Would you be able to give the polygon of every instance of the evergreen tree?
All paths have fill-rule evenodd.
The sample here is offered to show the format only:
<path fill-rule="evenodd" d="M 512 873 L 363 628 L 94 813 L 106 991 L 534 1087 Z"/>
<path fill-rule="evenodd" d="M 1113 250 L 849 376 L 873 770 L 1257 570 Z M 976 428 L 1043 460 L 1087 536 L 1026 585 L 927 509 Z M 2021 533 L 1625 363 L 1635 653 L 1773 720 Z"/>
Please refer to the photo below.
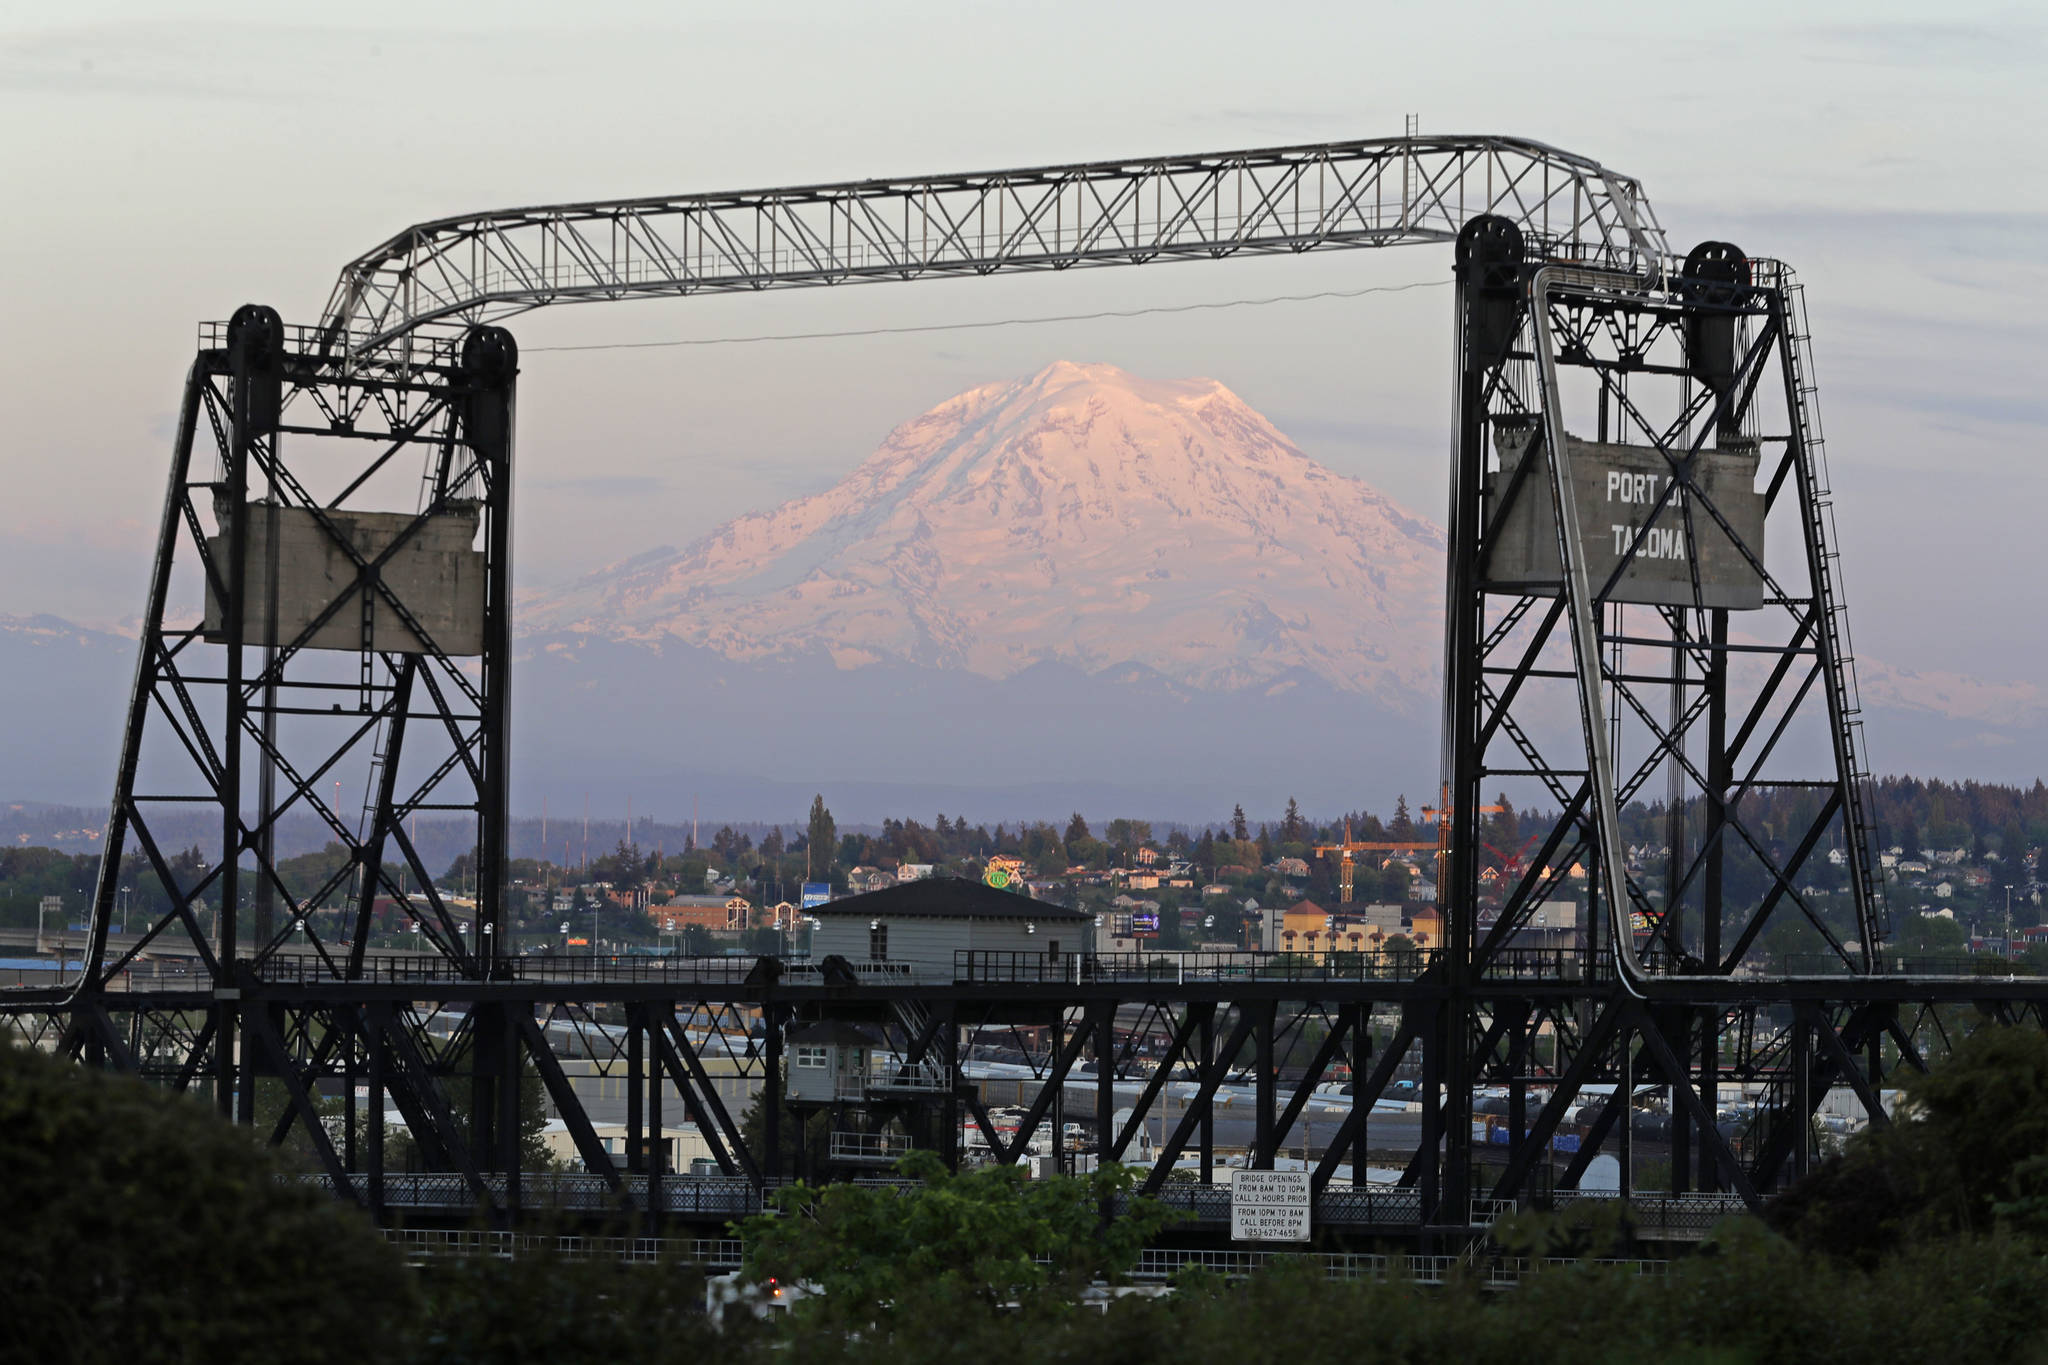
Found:
<path fill-rule="evenodd" d="M 1247 818 L 1240 803 L 1234 806 L 1231 824 L 1231 833 L 1234 840 L 1241 842 L 1246 841 L 1249 837 Z"/>
<path fill-rule="evenodd" d="M 1393 840 L 1404 841 L 1415 839 L 1415 828 L 1404 794 L 1397 798 L 1396 811 L 1388 831 Z"/>
<path fill-rule="evenodd" d="M 1300 842 L 1303 836 L 1303 822 L 1296 799 L 1291 796 L 1288 800 L 1281 827 L 1281 842 L 1286 843 Z"/>
<path fill-rule="evenodd" d="M 816 794 L 808 816 L 807 833 L 807 880 L 830 879 L 837 840 L 836 824 L 820 793 Z"/>

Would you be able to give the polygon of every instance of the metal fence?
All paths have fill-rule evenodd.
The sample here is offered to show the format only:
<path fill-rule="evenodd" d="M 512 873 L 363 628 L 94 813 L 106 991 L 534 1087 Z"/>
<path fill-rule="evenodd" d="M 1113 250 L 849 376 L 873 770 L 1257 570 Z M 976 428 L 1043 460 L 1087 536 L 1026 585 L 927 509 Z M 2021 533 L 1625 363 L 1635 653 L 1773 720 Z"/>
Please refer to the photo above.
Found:
<path fill-rule="evenodd" d="M 1432 948 L 1407 950 L 1311 953 L 1271 953 L 1240 951 L 1060 953 L 1007 950 L 960 950 L 955 953 L 955 979 L 958 984 L 1075 984 L 1104 983 L 1273 982 L 1288 983 L 1413 981 L 1434 965 L 1438 952 Z"/>
<path fill-rule="evenodd" d="M 386 1229 L 384 1236 L 414 1265 L 438 1259 L 513 1259 L 520 1256 L 548 1255 L 571 1260 L 599 1259 L 629 1263 L 686 1263 L 717 1271 L 736 1270 L 742 1261 L 743 1243 L 733 1238 L 643 1238 L 564 1236 L 473 1230 Z"/>
<path fill-rule="evenodd" d="M 604 1177 L 590 1173 L 522 1173 L 518 1186 L 521 1209 L 602 1214 L 647 1207 L 651 1182 L 644 1174 L 622 1174 L 617 1192 Z M 664 1175 L 659 1182 L 661 1210 L 671 1215 L 740 1218 L 760 1211 L 764 1202 L 752 1183 L 743 1178 Z M 385 1207 L 435 1213 L 469 1213 L 482 1203 L 465 1175 L 447 1173 L 385 1174 L 377 1191 Z M 509 1184 L 502 1174 L 481 1177 L 485 1197 L 502 1203 L 509 1201 Z M 368 1175 L 349 1175 L 347 1190 L 366 1202 L 372 1193 Z M 303 1180 L 334 1188 L 329 1176 L 301 1176 Z"/>
<path fill-rule="evenodd" d="M 911 1140 L 905 1135 L 884 1133 L 876 1134 L 835 1131 L 829 1135 L 828 1154 L 834 1160 L 892 1162 L 908 1154 L 911 1149 Z"/>
<path fill-rule="evenodd" d="M 1332 1185 L 1324 1188 L 1315 1199 L 1312 1218 L 1317 1225 L 1411 1227 L 1420 1223 L 1422 1215 L 1421 1195 L 1418 1189 L 1384 1186 L 1361 1187 Z M 1230 1220 L 1231 1195 L 1228 1185 L 1169 1182 L 1154 1197 L 1160 1202 L 1189 1214 L 1197 1224 L 1226 1225 Z M 1118 1200 L 1117 1211 L 1122 1212 L 1126 1201 Z"/>
<path fill-rule="evenodd" d="M 1625 1217 L 1637 1238 L 1648 1241 L 1700 1241 L 1728 1218 L 1749 1214 L 1748 1205 L 1737 1195 L 1716 1193 L 1632 1194 L 1624 1200 L 1615 1192 L 1558 1190 L 1547 1197 L 1551 1208 L 1559 1211 L 1577 1205 L 1625 1205 Z"/>
<path fill-rule="evenodd" d="M 1279 1264 L 1304 1263 L 1321 1268 L 1330 1278 L 1392 1280 L 1439 1286 L 1461 1275 L 1473 1277 L 1489 1288 L 1508 1288 L 1539 1272 L 1606 1270 L 1641 1275 L 1666 1274 L 1668 1263 L 1657 1260 L 1418 1256 L 1266 1250 L 1149 1248 L 1142 1252 L 1129 1278 L 1159 1284 L 1193 1268 L 1236 1279 Z M 601 1259 L 626 1263 L 682 1263 L 722 1272 L 740 1268 L 744 1255 L 744 1244 L 736 1238 L 643 1238 L 564 1236 L 476 1230 L 390 1229 L 383 1235 L 414 1265 L 439 1259 L 510 1258 L 545 1255 L 577 1260 Z"/>
<path fill-rule="evenodd" d="M 375 984 L 464 983 L 482 980 L 561 983 L 744 985 L 762 960 L 754 956 L 609 955 L 603 956 L 542 955 L 503 958 L 490 966 L 488 979 L 471 966 L 437 954 L 366 958 L 356 980 Z M 262 960 L 255 969 L 264 981 L 274 983 L 315 984 L 343 979 L 345 957 L 323 958 L 315 954 L 278 954 Z M 780 977 L 815 975 L 816 969 L 808 962 L 779 961 Z"/>
<path fill-rule="evenodd" d="M 1362 1253 L 1320 1253 L 1278 1250 L 1217 1250 L 1150 1248 L 1143 1251 L 1131 1277 L 1139 1281 L 1162 1282 L 1193 1268 L 1230 1278 L 1241 1278 L 1278 1264 L 1304 1263 L 1320 1267 L 1329 1278 L 1409 1282 L 1424 1285 L 1441 1285 L 1463 1276 L 1490 1288 L 1510 1288 L 1536 1273 L 1569 1269 L 1618 1271 L 1640 1275 L 1661 1275 L 1669 1268 L 1667 1262 L 1647 1259 L 1587 1259 L 1428 1255 L 1405 1256 Z"/>
<path fill-rule="evenodd" d="M 955 955 L 953 978 L 957 984 L 1328 983 L 1413 982 L 1437 965 L 1439 949 L 1413 949 L 1275 953 L 1230 951 L 1090 953 L 1004 950 L 958 950 Z M 625 955 L 532 955 L 500 959 L 488 968 L 489 980 L 570 984 L 668 984 L 738 986 L 761 980 L 764 974 L 794 987 L 828 984 L 820 964 L 805 958 L 633 954 Z M 1599 973 L 1599 964 L 1579 950 L 1511 949 L 1493 953 L 1482 969 L 1487 980 L 1583 981 Z M 478 968 L 437 954 L 366 958 L 356 980 L 374 984 L 465 983 L 481 980 Z M 343 979 L 346 957 L 295 953 L 271 955 L 255 966 L 260 978 L 276 984 L 315 984 Z M 903 984 L 911 978 L 910 963 L 848 962 L 860 985 Z"/>

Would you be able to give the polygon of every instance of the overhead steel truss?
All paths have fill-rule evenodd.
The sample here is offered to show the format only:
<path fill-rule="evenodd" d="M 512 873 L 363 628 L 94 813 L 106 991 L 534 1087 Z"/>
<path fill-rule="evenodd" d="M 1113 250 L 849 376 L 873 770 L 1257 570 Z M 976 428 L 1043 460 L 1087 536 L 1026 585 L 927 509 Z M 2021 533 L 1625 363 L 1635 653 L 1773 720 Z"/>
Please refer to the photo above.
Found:
<path fill-rule="evenodd" d="M 335 348 L 355 353 L 389 344 L 428 320 L 494 321 L 550 304 L 1226 257 L 1452 240 L 1475 214 L 1504 214 L 1568 259 L 1636 272 L 1660 270 L 1667 254 L 1663 232 L 1638 182 L 1586 158 L 1523 139 L 1487 136 L 1421 136 L 1243 151 L 512 209 L 418 223 L 347 265 L 321 320 Z"/>
<path fill-rule="evenodd" d="M 1081 1112 L 1094 1154 L 1113 1160 L 1157 1117 L 1163 1173 L 1184 1152 L 1213 1180 L 1219 1110 L 1244 1091 L 1245 1159 L 1266 1166 L 1297 1145 L 1323 1185 L 1391 1162 L 1399 1197 L 1351 1200 L 1376 1233 L 1470 1230 L 1486 1202 L 1575 1187 L 1601 1152 L 1636 1182 L 1637 1097 L 1656 1089 L 1670 1108 L 1655 1177 L 1672 1199 L 1714 1191 L 1752 1202 L 1811 1159 L 1813 1115 L 1831 1085 L 1848 1085 L 1882 1123 L 1881 1088 L 1977 1017 L 2041 1024 L 2038 983 L 1912 973 L 1885 957 L 1882 883 L 1868 849 L 1865 772 L 1801 297 L 1789 271 L 1717 243 L 1674 260 L 1638 183 L 1582 158 L 1514 138 L 1424 138 L 544 208 L 422 223 L 348 266 L 319 326 L 297 329 L 255 306 L 203 332 L 183 405 L 83 971 L 63 988 L 0 996 L 11 1030 L 70 1056 L 193 1089 L 304 1154 L 339 1193 L 390 1213 L 429 1189 L 505 1214 L 569 1190 L 658 1219 L 718 1200 L 649 1156 L 677 1112 L 747 1190 L 917 1141 L 955 1159 L 1022 1160 L 1037 1129 Z M 1407 955 L 962 959 L 951 979 L 911 987 L 793 962 L 559 960 L 519 956 L 503 921 L 515 344 L 494 321 L 548 303 L 1456 240 L 1460 289 L 1446 642 L 1443 941 Z M 835 1017 L 883 1030 L 903 1074 L 837 1109 L 838 1147 L 785 1128 L 780 1050 L 787 1025 Z M 477 630 L 450 633 L 406 564 L 449 526 L 474 527 Z M 1526 872 L 1501 884 L 1479 859 L 1481 804 L 1516 783 L 1520 809 L 1558 814 Z M 460 903 L 438 891 L 411 838 L 414 817 L 455 812 L 474 824 L 476 896 Z M 538 1090 L 564 1122 L 588 1187 L 533 1183 L 522 1170 L 521 1102 Z M 297 897 L 279 874 L 270 831 L 289 811 L 317 812 L 333 838 L 325 885 Z M 119 954 L 108 951 L 123 856 L 134 849 L 170 892 L 171 910 Z M 1034 1082 L 1014 1130 L 994 1119 L 968 1067 L 1007 1028 Z M 1575 469 L 1634 460 L 1635 511 L 1588 541 Z M 1548 902 L 1577 873 L 1590 889 L 1587 943 L 1532 950 Z M 221 822 L 218 856 L 165 847 L 161 812 L 200 808 Z M 286 537 L 329 576 L 280 617 Z M 1790 922 L 1814 952 L 1811 968 L 1761 970 L 1761 945 Z M 1724 1082 L 1761 1088 L 1753 1120 L 1734 1135 L 1716 1115 Z M 1312 1144 L 1318 1083 L 1352 1083 L 1347 1115 Z M 367 954 L 373 927 L 416 925 L 417 957 Z M 603 1093 L 624 1107 L 623 1164 L 591 1117 Z M 408 1172 L 387 1152 L 386 1103 L 405 1118 Z M 1407 1082 L 1413 1117 L 1379 1119 L 1371 1102 Z M 1653 799 L 1663 826 L 1648 848 L 1623 829 Z M 1845 860 L 1841 887 L 1811 885 L 1819 850 Z M 1141 1055 L 1132 1012 L 1157 1023 L 1158 1056 Z M 1712 471 L 1754 458 L 1758 476 L 1731 487 Z M 1481 1126 L 1473 1095 L 1493 1086 L 1505 1104 Z M 1639 580 L 1690 559 L 1647 603 Z M 765 1097 L 751 1129 L 733 1087 Z M 315 908 L 346 907 L 323 937 Z"/>

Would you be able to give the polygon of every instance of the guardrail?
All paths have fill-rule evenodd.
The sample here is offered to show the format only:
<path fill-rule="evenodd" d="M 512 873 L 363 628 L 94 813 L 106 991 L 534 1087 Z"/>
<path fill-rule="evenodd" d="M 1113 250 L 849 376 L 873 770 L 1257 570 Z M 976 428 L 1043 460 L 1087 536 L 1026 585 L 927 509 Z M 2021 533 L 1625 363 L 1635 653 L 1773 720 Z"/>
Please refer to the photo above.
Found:
<path fill-rule="evenodd" d="M 1854 968 L 1835 954 L 1808 954 L 1788 955 L 1781 964 L 1786 975 L 1803 977 L 1838 976 L 1969 978 L 2031 978 L 2048 974 L 2048 966 L 2025 958 L 1986 951 L 1972 954 L 1940 956 L 1906 953 L 1881 955 L 1874 971 L 1864 972 L 1859 961 Z"/>
<path fill-rule="evenodd" d="M 905 1135 L 884 1133 L 876 1134 L 835 1131 L 829 1135 L 828 1156 L 835 1160 L 892 1163 L 909 1153 L 912 1148 L 911 1140 Z"/>
<path fill-rule="evenodd" d="M 1580 949 L 1542 949 L 1516 948 L 1499 950 L 1486 959 L 1479 972 L 1482 981 L 1529 980 L 1574 982 L 1600 978 L 1612 975 L 1609 960 Z"/>
<path fill-rule="evenodd" d="M 1624 1201 L 1634 1234 L 1647 1241 L 1699 1241 L 1725 1219 L 1749 1212 L 1742 1199 L 1732 1194 L 1695 1193 L 1674 1195 L 1634 1194 Z M 1330 1185 L 1317 1196 L 1312 1219 L 1319 1226 L 1408 1228 L 1422 1222 L 1421 1192 L 1406 1187 Z M 762 1210 L 762 1195 L 744 1178 L 668 1174 L 659 1181 L 662 1211 L 672 1215 L 741 1218 Z M 519 1189 L 522 1208 L 588 1213 L 615 1213 L 623 1203 L 603 1177 L 585 1173 L 523 1173 Z M 386 1174 L 381 1193 L 386 1207 L 445 1213 L 467 1213 L 478 1205 L 466 1177 L 452 1173 Z M 1229 1186 L 1170 1182 L 1155 1197 L 1162 1203 L 1186 1213 L 1199 1225 L 1226 1225 L 1230 1218 Z M 911 1150 L 910 1140 L 903 1135 L 836 1132 L 830 1135 L 829 1153 L 835 1160 L 893 1162 Z M 1516 1201 L 1475 1197 L 1470 1204 L 1469 1225 L 1480 1229 L 1515 1211 Z M 1621 1201 L 1617 1193 L 1593 1191 L 1556 1191 L 1547 1200 L 1558 1211 L 1580 1203 Z M 621 1189 L 632 1206 L 645 1209 L 651 1182 L 645 1174 L 621 1175 Z M 484 1189 L 497 1201 L 507 1199 L 507 1182 L 502 1174 L 483 1177 Z M 349 1176 L 351 1190 L 366 1200 L 370 1194 L 367 1175 Z M 327 1176 L 308 1175 L 299 1179 L 332 1187 Z M 1120 1195 L 1115 1205 L 1119 1213 L 1127 1207 L 1127 1197 Z"/>
<path fill-rule="evenodd" d="M 913 1063 L 890 1062 L 882 1065 L 867 1078 L 866 1089 L 873 1093 L 944 1093 L 952 1089 L 952 1080 L 946 1069 L 924 1061 Z"/>
<path fill-rule="evenodd" d="M 346 979 L 373 984 L 472 983 L 484 980 L 581 984 L 679 983 L 713 985 L 745 985 L 763 959 L 755 956 L 535 955 L 502 958 L 492 965 L 487 979 L 471 966 L 437 954 L 366 959 L 360 976 Z M 310 954 L 278 954 L 263 960 L 256 968 L 257 976 L 270 983 L 319 984 L 345 979 L 336 969 L 341 964 Z M 817 974 L 814 963 L 775 958 L 782 978 Z"/>
<path fill-rule="evenodd" d="M 1445 1255 L 1413 1256 L 1355 1253 L 1149 1248 L 1142 1252 L 1130 1278 L 1161 1283 L 1188 1269 L 1199 1269 L 1229 1278 L 1242 1278 L 1279 1263 L 1318 1264 L 1329 1278 L 1409 1282 L 1424 1285 L 1441 1285 L 1461 1276 L 1475 1278 L 1486 1288 L 1510 1288 L 1537 1272 L 1570 1268 L 1617 1270 L 1640 1275 L 1666 1274 L 1668 1263 L 1660 1260 L 1607 1258 L 1600 1259 L 1468 1257 Z"/>
<path fill-rule="evenodd" d="M 1612 1205 L 1618 1202 L 1626 1207 L 1626 1218 L 1637 1238 L 1649 1241 L 1702 1241 L 1718 1225 L 1729 1218 L 1750 1213 L 1748 1205 L 1737 1195 L 1713 1193 L 1687 1193 L 1671 1195 L 1633 1194 L 1624 1199 L 1615 1192 L 1559 1190 L 1549 1196 L 1550 1207 L 1560 1211 L 1573 1205 L 1594 1203 Z"/>
<path fill-rule="evenodd" d="M 954 984 L 1286 983 L 1290 984 L 1397 983 L 1417 981 L 1437 965 L 1440 949 L 1299 952 L 1203 951 L 1093 953 L 960 950 L 955 952 Z M 533 955 L 500 959 L 488 969 L 490 981 L 562 984 L 666 984 L 737 987 L 761 982 L 766 961 L 775 980 L 792 987 L 828 984 L 820 963 L 804 958 L 630 954 L 601 956 Z M 254 968 L 261 980 L 278 984 L 325 984 L 345 979 L 385 985 L 481 983 L 477 968 L 436 954 L 388 956 L 365 960 L 359 977 L 343 978 L 342 960 L 295 952 L 267 957 Z M 1494 953 L 1483 966 L 1482 980 L 1574 982 L 1600 975 L 1600 963 L 1578 950 L 1510 949 Z M 913 974 L 907 962 L 848 962 L 860 985 L 908 984 Z"/>
<path fill-rule="evenodd" d="M 1420 1224 L 1422 1214 L 1421 1194 L 1418 1189 L 1386 1186 L 1358 1187 L 1330 1185 L 1316 1197 L 1311 1218 L 1316 1225 L 1407 1227 Z M 1153 1198 L 1190 1215 L 1195 1223 L 1224 1225 L 1230 1222 L 1230 1189 L 1224 1184 L 1167 1183 Z M 1127 1200 L 1120 1196 L 1114 1206 L 1120 1214 L 1127 1206 Z"/>
<path fill-rule="evenodd" d="M 1060 953 L 1011 950 L 959 950 L 955 956 L 955 980 L 961 984 L 1041 984 L 1238 982 L 1329 983 L 1411 982 L 1433 969 L 1441 954 L 1437 948 L 1304 952 L 1202 951 L 1180 952 Z M 1505 949 L 1490 955 L 1482 969 L 1482 980 L 1577 982 L 1601 975 L 1601 962 L 1579 949 Z"/>
<path fill-rule="evenodd" d="M 597 1214 L 618 1212 L 624 1203 L 643 1210 L 648 1204 L 649 1178 L 643 1174 L 622 1174 L 620 1193 L 615 1193 L 604 1177 L 586 1173 L 533 1172 L 520 1176 L 520 1204 L 523 1209 Z M 662 1213 L 739 1219 L 760 1211 L 764 1202 L 755 1187 L 744 1178 L 664 1175 L 659 1183 Z M 426 1212 L 462 1214 L 475 1210 L 479 1203 L 466 1176 L 449 1173 L 385 1174 L 378 1192 L 385 1207 Z M 483 1189 L 492 1200 L 508 1200 L 508 1181 L 501 1173 L 482 1177 Z M 359 1174 L 348 1176 L 348 1189 L 367 1202 L 372 1192 L 369 1176 Z M 324 1174 L 299 1177 L 331 1189 L 335 1183 Z"/>
<path fill-rule="evenodd" d="M 1436 963 L 1436 949 L 1311 953 L 1274 953 L 1231 951 L 1079 953 L 1028 952 L 1013 950 L 958 950 L 955 955 L 955 979 L 958 984 L 1054 984 L 1196 982 L 1309 982 L 1413 981 Z"/>
<path fill-rule="evenodd" d="M 628 1263 L 682 1262 L 722 1271 L 740 1268 L 743 1244 L 734 1238 L 643 1238 L 560 1236 L 473 1230 L 387 1229 L 384 1235 L 414 1265 L 437 1259 L 475 1258 L 514 1259 L 522 1255 L 548 1255 L 571 1260 L 600 1259 Z"/>
<path fill-rule="evenodd" d="M 1141 1252 L 1129 1278 L 1157 1284 L 1193 1268 L 1237 1279 L 1278 1264 L 1305 1263 L 1320 1267 L 1329 1278 L 1393 1280 L 1439 1286 L 1460 1275 L 1476 1276 L 1488 1288 L 1510 1288 L 1537 1272 L 1567 1269 L 1616 1270 L 1639 1275 L 1664 1275 L 1669 1263 L 1652 1259 L 1484 1258 L 1312 1252 L 1150 1248 Z M 557 1236 L 477 1230 L 390 1229 L 383 1235 L 414 1265 L 455 1258 L 515 1259 L 520 1256 L 546 1255 L 575 1260 L 603 1259 L 623 1263 L 686 1263 L 721 1272 L 741 1268 L 745 1245 L 736 1238 L 644 1238 Z"/>

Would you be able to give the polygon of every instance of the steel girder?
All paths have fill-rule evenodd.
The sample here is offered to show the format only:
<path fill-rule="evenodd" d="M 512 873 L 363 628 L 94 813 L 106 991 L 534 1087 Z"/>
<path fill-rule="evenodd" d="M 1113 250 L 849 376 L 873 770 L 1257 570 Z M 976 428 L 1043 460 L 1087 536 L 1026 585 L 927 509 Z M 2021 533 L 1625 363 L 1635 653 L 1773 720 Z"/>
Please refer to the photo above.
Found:
<path fill-rule="evenodd" d="M 362 982 L 270 983 L 245 966 L 235 1009 L 238 1113 L 346 1197 L 389 1219 L 481 1214 L 503 1224 L 542 1210 L 662 1220 L 736 1212 L 705 1192 L 766 1189 L 809 1170 L 786 1170 L 770 1115 L 781 1110 L 781 1066 L 767 1042 L 793 1021 L 867 1017 L 899 1058 L 922 1048 L 943 1067 L 944 1085 L 921 1099 L 869 1099 L 852 1107 L 919 1125 L 920 1141 L 958 1163 L 963 1117 L 985 1132 L 989 1160 L 1020 1161 L 1045 1122 L 1061 1137 L 1061 1113 L 1086 1115 L 1088 1155 L 1120 1160 L 1142 1129 L 1164 1134 L 1146 1190 L 1161 1191 L 1175 1161 L 1200 1149 L 1197 1184 L 1214 1182 L 1218 1122 L 1234 1123 L 1243 1164 L 1266 1169 L 1287 1153 L 1308 1160 L 1319 1193 L 1367 1186 L 1371 1166 L 1396 1170 L 1413 1218 L 1375 1220 L 1370 1235 L 1470 1231 L 1485 1200 L 1525 1201 L 1576 1188 L 1597 1155 L 1616 1156 L 1623 1193 L 1661 1197 L 1719 1190 L 1751 1203 L 1803 1172 L 1821 1148 L 1814 1120 L 1830 1087 L 1846 1086 L 1883 1122 L 1880 1092 L 1899 1068 L 1924 1066 L 1961 1029 L 1987 1023 L 2041 1027 L 2042 993 L 1950 982 L 1908 1000 L 1879 980 L 1826 998 L 1815 983 L 1749 983 L 1736 999 L 1676 1006 L 1641 1000 L 1613 976 L 1481 986 L 1459 1005 L 1436 970 L 1402 984 L 1331 983 L 1312 992 L 1217 982 L 1107 984 L 1085 992 L 1040 985 L 908 988 L 698 988 L 478 982 L 460 990 Z M 188 1086 L 206 1073 L 220 1034 L 216 1001 L 129 993 L 8 1019 L 15 1030 L 84 1061 Z M 1016 1093 L 1026 1114 L 1010 1133 L 999 1132 L 969 1070 L 1005 1035 L 1030 1063 Z M 578 1175 L 557 1179 L 526 1168 L 521 1127 L 536 1095 L 564 1126 Z M 1762 1099 L 1741 1129 L 1719 1123 L 1695 1064 L 1704 1038 L 1713 1039 L 1719 1080 L 1746 1085 Z M 653 1159 L 678 1119 L 703 1137 L 721 1174 L 709 1185 Z M 1453 1184 L 1456 1097 L 1490 1093 L 1495 1113 L 1464 1132 L 1470 1191 Z M 897 1003 L 914 1000 L 934 1023 L 913 1034 L 895 1021 Z M 1468 1011 L 1462 1036 L 1441 1027 L 1445 1009 Z M 608 1145 L 598 1130 L 623 1120 L 624 1136 Z M 1397 1079 L 1410 1099 L 1386 1104 Z"/>

